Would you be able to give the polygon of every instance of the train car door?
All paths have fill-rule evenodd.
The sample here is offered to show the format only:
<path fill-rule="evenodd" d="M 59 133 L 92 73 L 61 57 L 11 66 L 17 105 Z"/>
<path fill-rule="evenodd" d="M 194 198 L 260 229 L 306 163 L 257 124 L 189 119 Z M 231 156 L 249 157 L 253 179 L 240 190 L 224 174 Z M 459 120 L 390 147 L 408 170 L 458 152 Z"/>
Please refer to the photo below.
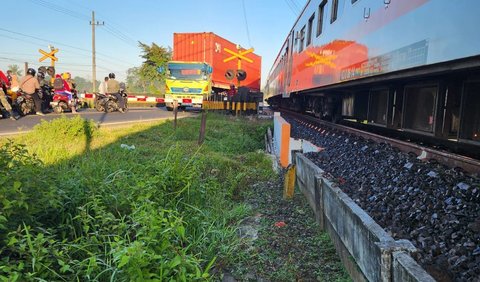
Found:
<path fill-rule="evenodd" d="M 464 82 L 463 89 L 462 101 L 462 105 L 460 121 L 460 130 L 459 137 L 463 142 L 476 143 L 480 142 L 480 95 L 478 95 L 480 91 L 480 79 Z"/>

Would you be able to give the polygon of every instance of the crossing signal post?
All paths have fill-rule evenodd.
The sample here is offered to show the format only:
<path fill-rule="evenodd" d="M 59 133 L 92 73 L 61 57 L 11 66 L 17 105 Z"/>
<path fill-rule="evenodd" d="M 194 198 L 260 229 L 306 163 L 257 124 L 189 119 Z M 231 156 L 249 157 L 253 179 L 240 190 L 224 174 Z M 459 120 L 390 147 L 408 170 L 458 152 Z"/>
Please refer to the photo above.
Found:
<path fill-rule="evenodd" d="M 242 60 L 243 60 L 249 63 L 253 63 L 253 60 L 247 57 L 246 56 L 246 55 L 254 52 L 254 49 L 252 48 L 246 50 L 240 51 L 241 48 L 240 45 L 237 45 L 237 52 L 231 50 L 227 48 L 224 48 L 224 51 L 232 55 L 222 61 L 226 63 L 235 59 L 238 59 L 237 64 L 237 68 L 236 75 L 237 79 L 238 87 L 240 86 L 240 81 L 244 80 L 246 77 L 247 73 L 243 70 L 241 68 L 242 64 Z M 227 79 L 233 79 L 233 75 L 232 70 L 228 70 L 226 74 L 225 75 Z"/>

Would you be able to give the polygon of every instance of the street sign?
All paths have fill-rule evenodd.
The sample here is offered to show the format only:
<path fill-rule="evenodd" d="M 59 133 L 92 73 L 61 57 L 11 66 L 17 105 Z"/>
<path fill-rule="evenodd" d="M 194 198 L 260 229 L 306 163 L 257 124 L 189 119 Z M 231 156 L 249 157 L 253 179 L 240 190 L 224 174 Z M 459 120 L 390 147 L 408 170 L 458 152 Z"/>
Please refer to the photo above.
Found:
<path fill-rule="evenodd" d="M 55 53 L 56 53 L 60 50 L 58 49 L 52 49 L 51 52 L 47 53 L 49 52 L 44 51 L 41 49 L 39 49 L 39 52 L 44 55 L 39 59 L 39 62 L 41 62 L 45 60 L 46 59 L 50 59 L 51 61 L 51 66 L 54 66 L 56 61 L 58 61 L 58 58 L 55 57 Z"/>

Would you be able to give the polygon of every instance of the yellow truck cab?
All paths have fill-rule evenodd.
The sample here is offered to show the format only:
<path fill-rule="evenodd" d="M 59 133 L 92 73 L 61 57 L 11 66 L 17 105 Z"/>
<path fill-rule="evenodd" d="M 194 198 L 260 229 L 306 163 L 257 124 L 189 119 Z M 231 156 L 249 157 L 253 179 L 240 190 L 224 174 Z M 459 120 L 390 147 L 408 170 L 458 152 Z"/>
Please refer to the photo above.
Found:
<path fill-rule="evenodd" d="M 212 79 L 211 81 L 212 68 L 209 64 L 202 62 L 169 61 L 167 67 L 166 73 L 165 96 L 165 103 L 168 111 L 173 110 L 175 99 L 177 102 L 177 106 L 181 108 L 192 107 L 196 107 L 201 108 L 204 100 L 210 95 L 212 87 Z M 164 71 L 163 68 L 159 68 L 160 73 Z"/>

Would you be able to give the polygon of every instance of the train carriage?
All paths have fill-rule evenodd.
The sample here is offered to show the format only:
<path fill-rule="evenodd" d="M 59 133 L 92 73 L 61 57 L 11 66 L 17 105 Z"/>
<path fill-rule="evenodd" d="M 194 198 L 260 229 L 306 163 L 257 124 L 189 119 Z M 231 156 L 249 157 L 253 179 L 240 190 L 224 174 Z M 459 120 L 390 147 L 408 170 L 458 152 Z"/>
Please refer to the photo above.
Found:
<path fill-rule="evenodd" d="M 269 104 L 275 107 L 284 107 L 304 112 L 310 112 L 321 118 L 338 121 L 350 119 L 378 127 L 409 132 L 447 142 L 452 141 L 472 145 L 477 148 L 480 144 L 480 29 L 480 16 L 480 1 L 460 0 L 311 0 L 307 4 L 288 35 L 276 59 L 268 77 L 266 89 Z"/>

